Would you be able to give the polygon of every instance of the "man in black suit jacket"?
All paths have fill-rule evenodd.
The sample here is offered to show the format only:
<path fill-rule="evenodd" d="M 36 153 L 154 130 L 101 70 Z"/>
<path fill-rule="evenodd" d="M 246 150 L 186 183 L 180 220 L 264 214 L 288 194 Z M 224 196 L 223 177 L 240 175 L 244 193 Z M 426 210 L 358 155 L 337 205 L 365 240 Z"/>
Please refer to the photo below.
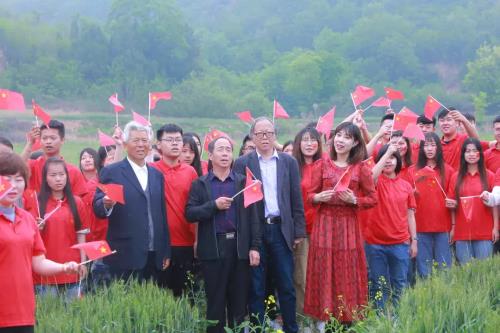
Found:
<path fill-rule="evenodd" d="M 124 146 L 127 152 L 127 156 L 123 161 L 112 164 L 102 169 L 100 173 L 100 183 L 114 183 L 123 185 L 125 204 L 116 203 L 98 189 L 95 194 L 93 202 L 94 211 L 97 216 L 103 218 L 107 217 L 109 221 L 107 239 L 111 248 L 118 252 L 103 259 L 109 267 L 112 277 L 126 279 L 134 277 L 140 280 L 151 279 L 156 281 L 160 270 L 167 268 L 170 262 L 170 245 L 165 204 L 163 175 L 155 169 L 147 165 L 145 159 L 151 148 L 152 133 L 150 128 L 141 125 L 135 122 L 129 122 L 124 129 Z"/>
<path fill-rule="evenodd" d="M 277 285 L 280 307 L 284 321 L 284 331 L 294 333 L 298 331 L 295 312 L 296 304 L 295 292 L 293 282 L 293 247 L 306 237 L 304 211 L 301 193 L 299 169 L 296 160 L 287 154 L 279 153 L 274 149 L 275 137 L 275 131 L 273 123 L 267 118 L 262 117 L 255 120 L 250 130 L 250 135 L 256 146 L 256 151 L 243 156 L 237 159 L 234 165 L 234 171 L 241 174 L 245 174 L 245 167 L 249 168 L 257 179 L 263 182 L 264 200 L 256 204 L 263 232 L 263 239 L 260 254 L 260 265 L 252 269 L 252 285 L 249 306 L 251 313 L 258 315 L 259 321 L 263 322 L 266 273 L 268 267 Z"/>
<path fill-rule="evenodd" d="M 205 292 L 207 296 L 207 320 L 218 320 L 218 324 L 207 329 L 207 333 L 224 333 L 224 327 L 226 323 L 226 306 L 233 316 L 228 319 L 230 328 L 238 325 L 244 321 L 247 311 L 248 290 L 250 282 L 250 266 L 257 266 L 259 262 L 259 250 L 261 243 L 260 223 L 255 204 L 244 208 L 244 194 L 240 194 L 233 199 L 231 198 L 245 188 L 246 177 L 236 174 L 231 170 L 233 147 L 228 138 L 220 137 L 211 142 L 208 147 L 210 163 L 214 167 L 207 174 L 199 178 L 192 183 L 188 202 L 186 206 L 186 217 L 190 223 L 198 223 L 198 240 L 197 253 L 201 263 L 205 284 Z"/>

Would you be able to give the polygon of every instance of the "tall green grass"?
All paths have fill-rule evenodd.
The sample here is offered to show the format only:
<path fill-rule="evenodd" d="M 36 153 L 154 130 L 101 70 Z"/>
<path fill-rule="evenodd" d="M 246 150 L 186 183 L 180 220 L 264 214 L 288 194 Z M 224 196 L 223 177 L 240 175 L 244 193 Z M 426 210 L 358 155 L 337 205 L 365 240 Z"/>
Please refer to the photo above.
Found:
<path fill-rule="evenodd" d="M 427 280 L 417 282 L 415 288 L 407 290 L 402 297 L 398 308 L 388 308 L 385 314 L 378 316 L 372 311 L 366 320 L 357 324 L 351 331 L 362 333 L 367 332 L 378 332 L 382 333 L 395 332 L 421 333 L 438 332 L 478 332 L 491 333 L 500 331 L 500 255 L 491 259 L 473 262 L 463 267 L 456 266 L 449 270 L 438 272 Z"/>
<path fill-rule="evenodd" d="M 186 333 L 205 332 L 208 323 L 204 320 L 205 315 L 196 307 L 191 307 L 188 297 L 174 298 L 169 291 L 159 288 L 151 283 L 141 284 L 134 281 L 129 283 L 115 282 L 108 288 L 101 289 L 94 294 L 87 294 L 81 299 L 68 303 L 61 297 L 45 297 L 37 299 L 37 320 L 36 331 L 40 333 L 44 332 L 51 333 L 106 333 L 129 332 L 171 332 Z"/>

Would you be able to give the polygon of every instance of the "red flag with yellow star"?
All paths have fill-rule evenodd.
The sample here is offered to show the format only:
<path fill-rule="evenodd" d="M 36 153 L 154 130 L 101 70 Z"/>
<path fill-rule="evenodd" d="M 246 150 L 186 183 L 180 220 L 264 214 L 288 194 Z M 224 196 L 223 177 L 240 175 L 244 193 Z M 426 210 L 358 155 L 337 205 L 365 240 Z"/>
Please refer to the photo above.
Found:
<path fill-rule="evenodd" d="M 424 116 L 430 120 L 432 120 L 433 117 L 435 113 L 439 110 L 441 106 L 439 102 L 430 95 L 429 95 L 426 100 L 426 102 L 424 108 Z"/>
<path fill-rule="evenodd" d="M 105 257 L 114 253 L 110 248 L 108 243 L 102 239 L 101 241 L 97 241 L 82 243 L 71 246 L 71 248 L 76 249 L 80 249 L 84 251 L 89 260 L 96 260 Z"/>
<path fill-rule="evenodd" d="M 362 103 L 366 100 L 374 96 L 376 91 L 372 88 L 360 85 L 359 85 L 355 87 L 355 91 L 351 94 L 353 102 L 356 107 Z"/>
<path fill-rule="evenodd" d="M 25 111 L 25 103 L 24 98 L 22 94 L 17 92 L 11 91 L 4 89 L 0 89 L 0 110 L 8 110 L 21 111 Z"/>
<path fill-rule="evenodd" d="M 482 205 L 481 197 L 477 196 L 472 196 L 474 197 L 460 197 L 460 205 L 465 218 L 468 223 L 471 223 L 473 215 L 474 215 L 475 207 L 477 205 Z"/>
<path fill-rule="evenodd" d="M 402 91 L 396 90 L 392 88 L 388 87 L 387 86 L 384 90 L 388 99 L 393 100 L 404 100 L 404 95 Z"/>
<path fill-rule="evenodd" d="M 240 120 L 246 123 L 252 123 L 253 119 L 251 112 L 252 111 L 247 110 L 245 111 L 235 113 Z"/>
<path fill-rule="evenodd" d="M 149 95 L 149 102 L 150 110 L 151 110 L 155 109 L 156 105 L 159 100 L 168 100 L 172 99 L 172 93 L 169 91 L 165 91 L 163 92 L 150 92 Z"/>
<path fill-rule="evenodd" d="M 262 185 L 260 181 L 254 178 L 252 173 L 248 167 L 246 167 L 246 181 L 245 188 L 243 192 L 244 198 L 244 207 L 246 208 L 250 205 L 263 199 L 264 197 L 262 190 Z"/>
<path fill-rule="evenodd" d="M 36 104 L 34 100 L 32 100 L 33 114 L 34 112 L 35 117 L 40 118 L 45 125 L 49 126 L 49 124 L 51 120 L 51 116 L 40 107 L 40 105 Z"/>
<path fill-rule="evenodd" d="M 334 118 L 336 109 L 335 105 L 333 108 L 324 115 L 320 117 L 317 123 L 316 130 L 320 133 L 325 134 L 327 140 L 330 136 L 332 128 L 334 123 Z"/>
<path fill-rule="evenodd" d="M 408 108 L 407 107 L 403 107 L 399 113 L 395 115 L 394 120 L 393 126 L 393 130 L 399 130 L 404 131 L 407 127 L 408 125 L 412 124 L 416 124 L 418 117 L 418 115 L 413 112 Z"/>
<path fill-rule="evenodd" d="M 362 161 L 363 165 L 364 165 L 370 168 L 370 170 L 371 168 L 372 170 L 375 165 L 375 161 L 373 157 L 374 156 L 371 156 L 367 159 Z"/>
<path fill-rule="evenodd" d="M 219 137 L 225 137 L 227 138 L 233 143 L 229 135 L 222 131 L 215 129 L 213 130 L 212 130 L 207 134 L 206 135 L 204 141 L 204 145 L 203 149 L 206 151 L 208 151 L 208 145 L 215 139 Z"/>
<path fill-rule="evenodd" d="M 276 119 L 280 118 L 284 119 L 288 119 L 289 117 L 288 113 L 286 111 L 280 103 L 276 100 L 274 100 L 273 109 L 273 118 Z"/>

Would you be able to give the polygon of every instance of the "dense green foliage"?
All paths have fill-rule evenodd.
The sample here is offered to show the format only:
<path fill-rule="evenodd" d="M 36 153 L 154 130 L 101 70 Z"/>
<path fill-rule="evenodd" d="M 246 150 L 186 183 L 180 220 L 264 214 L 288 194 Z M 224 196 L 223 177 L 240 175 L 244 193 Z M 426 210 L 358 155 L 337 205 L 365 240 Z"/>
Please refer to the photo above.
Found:
<path fill-rule="evenodd" d="M 3 0 L 0 11 L 0 87 L 22 91 L 28 99 L 35 98 L 46 104 L 109 110 L 106 99 L 115 90 L 127 106 L 144 110 L 147 104 L 147 91 L 173 90 L 174 100 L 158 104 L 158 109 L 170 115 L 232 117 L 234 112 L 249 108 L 256 114 L 270 114 L 273 99 L 277 97 L 291 115 L 309 114 L 316 116 L 336 104 L 343 114 L 352 111 L 348 92 L 357 84 L 374 86 L 381 95 L 383 86 L 391 86 L 404 91 L 407 97 L 404 104 L 421 113 L 426 94 L 431 93 L 442 101 L 470 111 L 475 110 L 496 113 L 500 104 L 499 52 L 500 20 L 500 2 L 487 0 L 403 1 L 375 0 L 258 0 L 250 1 L 216 0 L 72 0 L 65 1 Z M 404 103 L 397 101 L 395 108 L 401 107 Z"/>

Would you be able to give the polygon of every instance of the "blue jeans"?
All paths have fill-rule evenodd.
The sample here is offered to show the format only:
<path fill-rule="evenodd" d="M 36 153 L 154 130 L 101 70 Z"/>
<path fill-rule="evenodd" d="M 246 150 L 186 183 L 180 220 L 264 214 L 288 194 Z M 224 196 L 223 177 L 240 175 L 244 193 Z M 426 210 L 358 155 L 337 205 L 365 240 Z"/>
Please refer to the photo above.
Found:
<path fill-rule="evenodd" d="M 473 258 L 480 259 L 484 259 L 491 256 L 493 249 L 493 245 L 492 241 L 488 240 L 473 240 L 469 241 L 456 241 L 456 256 L 458 261 L 461 266 L 467 263 Z"/>
<path fill-rule="evenodd" d="M 252 268 L 251 281 L 252 279 L 249 305 L 250 313 L 257 316 L 259 323 L 263 324 L 265 308 L 264 304 L 266 291 L 266 270 L 269 269 L 275 281 L 278 292 L 278 296 L 280 308 L 284 323 L 283 329 L 287 333 L 293 333 L 298 332 L 298 326 L 296 320 L 296 299 L 293 278 L 294 267 L 293 262 L 293 253 L 289 248 L 282 234 L 280 224 L 265 224 L 263 232 L 263 243 L 260 252 L 260 265 Z"/>
<path fill-rule="evenodd" d="M 70 284 L 52 285 L 35 285 L 36 294 L 42 297 L 49 295 L 49 296 L 56 297 L 63 295 L 67 302 L 78 298 L 79 294 L 79 283 L 68 283 Z M 83 287 L 82 283 L 80 292 L 82 293 Z"/>
<path fill-rule="evenodd" d="M 370 297 L 374 303 L 375 307 L 379 309 L 383 309 L 392 291 L 392 300 L 393 304 L 397 304 L 402 291 L 407 285 L 408 268 L 410 260 L 409 251 L 409 245 L 404 243 L 392 245 L 382 245 L 366 244 L 369 270 L 369 282 Z"/>
<path fill-rule="evenodd" d="M 452 257 L 449 242 L 449 234 L 446 232 L 425 232 L 423 233 L 418 233 L 418 253 L 416 258 L 417 264 L 417 269 L 420 277 L 425 278 L 431 274 L 433 264 L 436 263 L 438 269 L 449 267 L 451 267 L 452 261 Z"/>

